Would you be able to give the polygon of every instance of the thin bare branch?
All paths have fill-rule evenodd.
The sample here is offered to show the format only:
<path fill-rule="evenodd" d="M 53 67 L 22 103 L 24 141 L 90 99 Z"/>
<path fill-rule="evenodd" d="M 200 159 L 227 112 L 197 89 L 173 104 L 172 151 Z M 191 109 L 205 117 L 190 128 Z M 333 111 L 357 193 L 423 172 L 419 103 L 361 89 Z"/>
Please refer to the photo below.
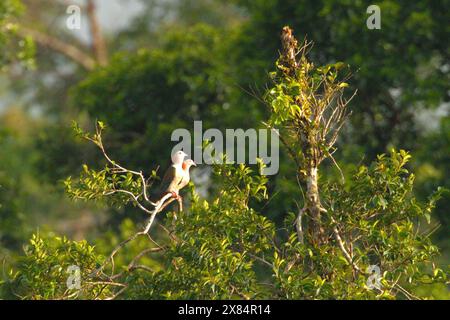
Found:
<path fill-rule="evenodd" d="M 139 177 L 141 181 L 142 187 L 142 193 L 146 201 L 150 204 L 155 207 L 157 204 L 149 199 L 147 192 L 148 183 L 143 174 L 142 171 L 136 171 L 127 169 L 111 159 L 107 153 L 103 144 L 102 136 L 101 135 L 102 131 L 97 122 L 96 127 L 96 133 L 95 138 L 85 137 L 87 139 L 91 141 L 97 145 L 100 149 L 107 162 L 115 168 L 117 173 L 130 173 Z M 131 195 L 134 201 L 140 206 L 142 210 L 146 211 L 147 213 L 151 213 L 141 204 L 140 204 L 137 198 L 133 193 Z"/>
<path fill-rule="evenodd" d="M 145 227 L 142 231 L 136 233 L 130 237 L 124 240 L 116 246 L 107 259 L 100 268 L 96 270 L 96 275 L 103 270 L 109 262 L 111 262 L 112 268 L 112 275 L 114 272 L 114 257 L 120 249 L 124 247 L 128 243 L 134 240 L 138 237 L 142 235 L 146 235 L 149 231 L 157 214 L 164 208 L 168 205 L 167 204 L 175 199 L 169 199 L 173 196 L 171 194 L 167 194 L 159 200 L 155 207 L 153 211 L 150 212 L 150 217 Z"/>
<path fill-rule="evenodd" d="M 300 161 L 298 157 L 294 151 L 287 142 L 284 138 L 279 132 L 279 131 L 274 129 L 272 126 L 265 122 L 262 122 L 265 126 L 271 130 L 274 130 L 278 136 L 283 145 L 285 146 L 290 156 L 294 161 L 296 163 L 297 167 L 300 167 Z"/>
<path fill-rule="evenodd" d="M 344 257 L 347 261 L 356 271 L 361 272 L 360 268 L 354 263 L 353 259 L 348 252 L 343 241 L 337 228 L 337 224 L 333 217 L 331 217 L 331 220 L 334 225 L 333 227 L 333 231 L 336 241 L 344 256 Z"/>

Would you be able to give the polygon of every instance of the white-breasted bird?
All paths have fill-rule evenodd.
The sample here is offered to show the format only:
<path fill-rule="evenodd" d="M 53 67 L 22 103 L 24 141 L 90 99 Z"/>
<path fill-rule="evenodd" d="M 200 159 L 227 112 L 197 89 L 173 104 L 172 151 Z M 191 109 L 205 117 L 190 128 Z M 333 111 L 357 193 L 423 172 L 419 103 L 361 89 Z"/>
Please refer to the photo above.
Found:
<path fill-rule="evenodd" d="M 183 177 L 179 185 L 179 190 L 180 190 L 190 183 L 190 169 L 192 166 L 196 166 L 196 164 L 192 159 L 188 159 L 184 161 L 183 160 L 182 167 L 183 173 Z"/>
<path fill-rule="evenodd" d="M 187 154 L 182 151 L 178 151 L 172 155 L 172 164 L 166 172 L 162 180 L 160 188 L 161 192 L 160 197 L 162 197 L 169 193 L 171 193 L 174 198 L 179 198 L 179 190 L 184 187 L 188 184 L 190 179 L 189 170 L 192 165 L 196 164 L 190 159 L 183 161 Z"/>

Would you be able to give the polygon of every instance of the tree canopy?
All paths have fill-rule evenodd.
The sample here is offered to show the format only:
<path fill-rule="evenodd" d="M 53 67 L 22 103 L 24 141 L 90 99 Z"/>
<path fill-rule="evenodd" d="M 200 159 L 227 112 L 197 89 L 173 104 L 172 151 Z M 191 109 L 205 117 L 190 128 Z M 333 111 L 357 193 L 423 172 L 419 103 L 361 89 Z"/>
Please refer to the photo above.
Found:
<path fill-rule="evenodd" d="M 86 40 L 64 26 L 66 3 L 47 0 L 3 0 L 0 6 L 0 255 L 5 271 L 0 280 L 0 299 L 430 299 L 449 299 L 448 193 L 449 134 L 448 1 L 380 1 L 381 30 L 367 30 L 367 4 L 362 1 L 248 1 L 244 0 L 152 1 L 144 4 L 123 29 L 111 32 L 99 19 L 99 8 L 94 0 L 79 2 L 87 23 Z M 280 142 L 280 171 L 274 176 L 263 176 L 261 160 L 257 165 L 229 164 L 202 165 L 195 169 L 190 185 L 183 192 L 183 210 L 173 198 L 155 200 L 163 172 L 169 165 L 172 131 L 183 127 L 192 132 L 194 120 L 202 120 L 204 128 L 277 129 Z"/>

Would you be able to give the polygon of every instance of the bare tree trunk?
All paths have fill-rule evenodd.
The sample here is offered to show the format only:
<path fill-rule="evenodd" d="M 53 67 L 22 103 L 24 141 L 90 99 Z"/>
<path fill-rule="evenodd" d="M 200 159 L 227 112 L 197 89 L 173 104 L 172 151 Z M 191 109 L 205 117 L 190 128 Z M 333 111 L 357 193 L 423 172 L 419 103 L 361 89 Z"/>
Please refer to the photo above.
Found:
<path fill-rule="evenodd" d="M 320 200 L 319 190 L 318 185 L 318 168 L 314 166 L 307 169 L 306 186 L 307 190 L 306 192 L 306 196 L 305 211 L 309 213 L 311 224 L 311 239 L 313 243 L 320 244 L 323 240 L 323 229 L 321 225 L 321 213 L 323 210 Z"/>
<path fill-rule="evenodd" d="M 101 31 L 100 25 L 99 25 L 96 13 L 96 6 L 93 0 L 87 0 L 87 14 L 89 21 L 92 40 L 92 49 L 97 61 L 99 65 L 103 66 L 107 65 L 108 61 L 108 55 L 106 46 L 104 38 Z"/>

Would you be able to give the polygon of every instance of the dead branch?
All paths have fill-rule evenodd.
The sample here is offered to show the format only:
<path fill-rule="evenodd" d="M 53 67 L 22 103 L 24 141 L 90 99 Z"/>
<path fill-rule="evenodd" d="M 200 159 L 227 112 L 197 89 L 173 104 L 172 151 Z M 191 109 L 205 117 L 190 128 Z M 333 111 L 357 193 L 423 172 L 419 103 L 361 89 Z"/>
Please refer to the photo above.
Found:
<path fill-rule="evenodd" d="M 331 217 L 331 222 L 334 224 L 333 229 L 332 228 L 337 243 L 344 256 L 344 257 L 349 264 L 353 267 L 353 269 L 359 272 L 361 271 L 359 267 L 354 263 L 353 259 L 348 252 L 337 228 L 337 224 L 333 217 Z"/>
<path fill-rule="evenodd" d="M 115 173 L 129 173 L 135 175 L 139 177 L 142 185 L 142 193 L 141 193 L 144 197 L 145 201 L 152 205 L 154 208 L 158 204 L 150 200 L 147 193 L 148 182 L 143 175 L 142 171 L 136 171 L 128 169 L 120 165 L 116 162 L 111 159 L 107 153 L 103 144 L 102 135 L 102 129 L 97 122 L 96 125 L 96 133 L 94 138 L 87 136 L 83 137 L 97 145 L 100 149 L 103 155 L 107 161 L 112 167 Z M 132 196 L 132 199 L 138 204 L 140 204 L 136 196 L 130 192 L 127 191 L 128 195 Z M 140 208 L 147 212 L 151 214 L 141 203 Z M 114 191 L 119 192 L 119 189 Z"/>
<path fill-rule="evenodd" d="M 159 200 L 155 207 L 153 211 L 150 212 L 150 217 L 144 229 L 136 233 L 130 237 L 120 243 L 116 246 L 107 259 L 100 268 L 96 270 L 96 274 L 100 273 L 106 266 L 110 261 L 112 266 L 112 275 L 114 272 L 114 257 L 120 249 L 124 247 L 128 243 L 134 240 L 138 237 L 142 235 L 146 235 L 149 231 L 152 225 L 157 214 L 163 209 L 171 202 L 175 199 L 169 199 L 173 196 L 171 194 L 167 194 Z"/>

